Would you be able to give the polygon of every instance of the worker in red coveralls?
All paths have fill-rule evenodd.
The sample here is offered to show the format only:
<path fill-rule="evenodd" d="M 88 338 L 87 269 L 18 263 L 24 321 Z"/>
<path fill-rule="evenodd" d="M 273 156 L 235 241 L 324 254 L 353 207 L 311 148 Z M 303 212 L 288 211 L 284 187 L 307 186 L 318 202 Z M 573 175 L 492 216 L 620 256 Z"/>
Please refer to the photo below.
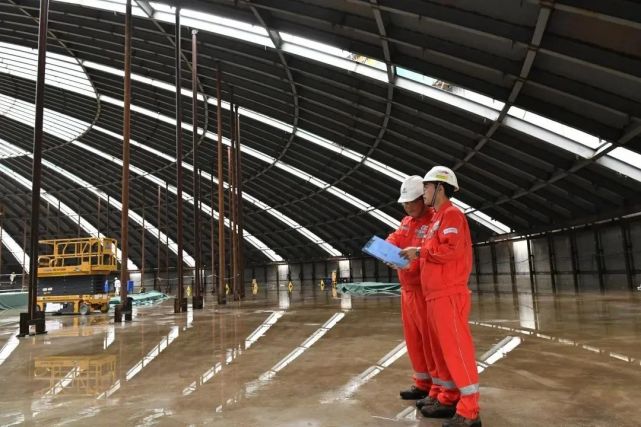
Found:
<path fill-rule="evenodd" d="M 426 301 L 429 337 L 437 372 L 432 381 L 442 388 L 435 403 L 423 405 L 420 412 L 427 417 L 450 418 L 442 426 L 447 427 L 481 427 L 479 412 L 479 388 L 474 346 L 468 322 L 471 300 L 468 281 L 472 265 L 472 251 L 470 231 L 466 217 L 450 200 L 454 192 L 460 190 L 454 171 L 446 167 L 438 166 L 431 169 L 424 177 L 424 198 L 427 205 L 434 208 L 435 212 L 422 245 L 405 249 L 400 253 L 411 261 L 420 259 L 421 284 Z"/>
<path fill-rule="evenodd" d="M 414 384 L 408 389 L 400 392 L 401 399 L 417 400 L 426 398 L 431 395 L 434 400 L 440 391 L 440 387 L 432 382 L 432 376 L 436 372 L 427 334 L 426 311 L 425 300 L 421 288 L 419 261 L 415 260 L 402 269 L 398 269 L 390 264 L 390 267 L 397 270 L 401 288 L 401 312 L 405 339 L 408 353 L 414 372 L 413 378 Z M 433 209 L 426 207 L 423 197 L 423 179 L 419 176 L 410 176 L 403 183 L 401 187 L 398 202 L 402 204 L 407 215 L 402 220 L 399 228 L 388 236 L 387 241 L 401 248 L 420 246 L 427 232 L 428 225 L 433 214 Z"/>

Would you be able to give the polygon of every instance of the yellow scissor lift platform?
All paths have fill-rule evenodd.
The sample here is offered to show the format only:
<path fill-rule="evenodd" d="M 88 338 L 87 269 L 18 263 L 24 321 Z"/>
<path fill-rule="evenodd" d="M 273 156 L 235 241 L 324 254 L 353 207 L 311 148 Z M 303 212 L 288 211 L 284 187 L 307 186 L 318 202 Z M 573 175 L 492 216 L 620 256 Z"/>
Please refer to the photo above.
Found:
<path fill-rule="evenodd" d="M 87 314 L 93 310 L 108 311 L 110 298 L 114 295 L 109 288 L 105 292 L 104 283 L 110 276 L 118 271 L 118 265 L 116 257 L 117 249 L 117 240 L 110 238 L 101 238 L 90 237 L 82 238 L 43 240 L 39 242 L 41 254 L 38 258 L 38 284 L 37 309 L 45 311 L 47 304 L 62 304 L 61 312 Z"/>

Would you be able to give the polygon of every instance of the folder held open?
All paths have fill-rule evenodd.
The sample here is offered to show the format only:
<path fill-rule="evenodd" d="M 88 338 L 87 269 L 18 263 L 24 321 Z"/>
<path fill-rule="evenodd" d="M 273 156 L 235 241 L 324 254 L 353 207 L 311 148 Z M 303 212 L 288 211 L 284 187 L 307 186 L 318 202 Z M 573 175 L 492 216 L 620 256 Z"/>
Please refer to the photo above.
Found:
<path fill-rule="evenodd" d="M 386 263 L 392 264 L 400 268 L 404 268 L 408 265 L 409 261 L 400 255 L 401 248 L 398 247 L 377 236 L 373 236 L 364 246 L 362 250 L 366 253 Z"/>

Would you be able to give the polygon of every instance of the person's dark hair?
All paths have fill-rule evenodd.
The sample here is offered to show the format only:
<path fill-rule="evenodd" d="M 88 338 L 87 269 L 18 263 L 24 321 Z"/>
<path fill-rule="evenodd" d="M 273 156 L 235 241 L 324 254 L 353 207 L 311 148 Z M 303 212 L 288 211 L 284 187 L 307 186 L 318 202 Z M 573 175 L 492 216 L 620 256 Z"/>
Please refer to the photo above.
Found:
<path fill-rule="evenodd" d="M 447 183 L 442 183 L 442 185 L 444 189 L 444 193 L 449 200 L 450 197 L 451 199 L 454 194 L 454 187 L 451 185 Z"/>

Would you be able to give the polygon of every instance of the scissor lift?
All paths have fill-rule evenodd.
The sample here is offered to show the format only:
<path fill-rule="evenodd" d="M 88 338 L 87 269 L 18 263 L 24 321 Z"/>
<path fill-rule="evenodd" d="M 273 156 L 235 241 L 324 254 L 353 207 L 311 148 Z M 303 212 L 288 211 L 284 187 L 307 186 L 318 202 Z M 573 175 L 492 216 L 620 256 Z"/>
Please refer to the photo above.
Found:
<path fill-rule="evenodd" d="M 118 265 L 116 257 L 117 249 L 117 240 L 110 238 L 101 238 L 89 237 L 83 238 L 45 240 L 39 241 L 41 254 L 38 259 L 38 285 L 37 306 L 38 310 L 46 311 L 46 304 L 61 304 L 60 313 L 72 313 L 89 314 L 92 310 L 109 311 L 109 301 L 113 294 L 111 287 L 105 285 L 109 278 L 118 271 Z"/>

